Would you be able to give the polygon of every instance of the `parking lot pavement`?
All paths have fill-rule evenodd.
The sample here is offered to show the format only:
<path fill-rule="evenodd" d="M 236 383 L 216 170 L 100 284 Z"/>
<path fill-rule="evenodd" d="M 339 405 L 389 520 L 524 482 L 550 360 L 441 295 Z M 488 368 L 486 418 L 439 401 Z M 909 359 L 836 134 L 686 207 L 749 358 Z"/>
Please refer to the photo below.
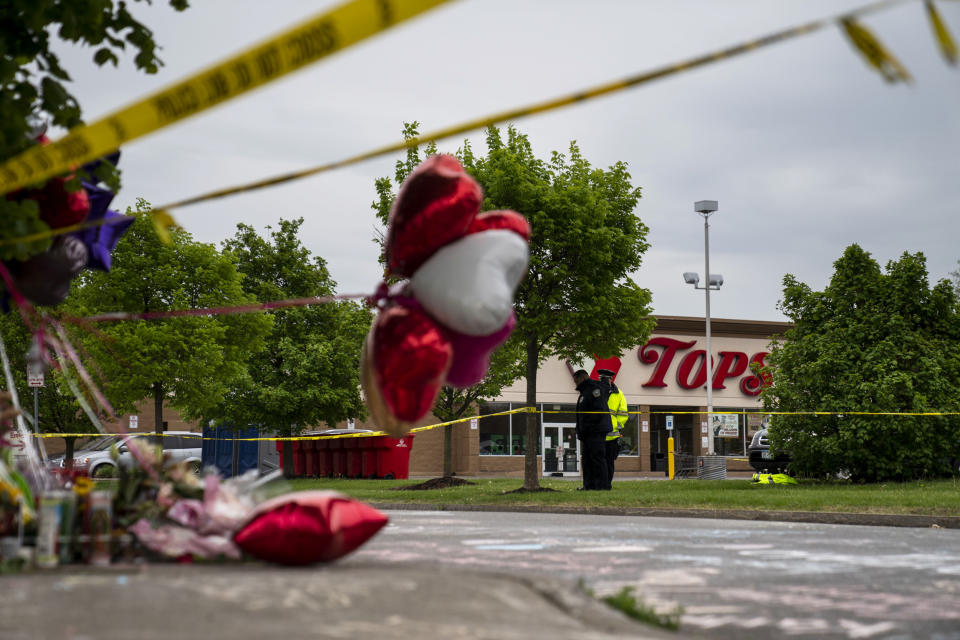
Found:
<path fill-rule="evenodd" d="M 556 640 L 611 640 L 629 638 L 678 638 L 673 634 L 638 624 L 563 582 L 476 571 L 383 563 L 354 559 L 348 562 L 310 568 L 292 569 L 254 564 L 232 565 L 136 565 L 99 570 L 80 566 L 1 577 L 4 597 L 0 599 L 0 640 L 43 639 L 84 640 L 201 638 L 205 640 L 256 638 L 375 638 L 379 640 L 426 638 L 450 640 L 503 640 L 545 638 Z"/>

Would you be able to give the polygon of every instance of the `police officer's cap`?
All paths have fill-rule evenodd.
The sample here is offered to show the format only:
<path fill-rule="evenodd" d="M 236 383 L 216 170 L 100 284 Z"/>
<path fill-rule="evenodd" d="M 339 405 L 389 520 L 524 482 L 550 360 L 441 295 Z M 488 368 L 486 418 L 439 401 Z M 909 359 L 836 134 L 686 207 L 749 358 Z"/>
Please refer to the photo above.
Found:
<path fill-rule="evenodd" d="M 614 377 L 615 373 L 611 370 L 607 369 L 598 369 L 597 373 L 602 377 L 610 377 L 610 378 Z"/>

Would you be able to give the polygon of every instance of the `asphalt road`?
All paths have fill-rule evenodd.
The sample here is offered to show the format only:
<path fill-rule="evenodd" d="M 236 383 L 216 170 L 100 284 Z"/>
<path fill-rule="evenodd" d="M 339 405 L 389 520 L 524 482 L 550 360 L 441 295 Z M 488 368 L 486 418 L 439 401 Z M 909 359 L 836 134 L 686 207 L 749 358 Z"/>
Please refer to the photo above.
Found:
<path fill-rule="evenodd" d="M 525 513 L 391 511 L 391 525 L 345 562 L 423 565 L 548 577 L 576 583 L 579 579 L 601 596 L 631 585 L 647 604 L 664 611 L 682 605 L 681 635 L 717 638 L 875 638 L 960 640 L 960 534 L 959 530 L 620 516 L 592 516 Z"/>

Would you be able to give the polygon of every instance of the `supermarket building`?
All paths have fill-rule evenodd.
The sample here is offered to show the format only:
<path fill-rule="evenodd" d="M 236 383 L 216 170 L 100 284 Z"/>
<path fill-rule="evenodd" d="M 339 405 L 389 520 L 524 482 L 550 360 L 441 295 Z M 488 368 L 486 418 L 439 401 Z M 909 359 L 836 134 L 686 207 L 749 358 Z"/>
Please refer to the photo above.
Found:
<path fill-rule="evenodd" d="M 669 416 L 672 420 L 676 451 L 699 456 L 708 453 L 705 381 L 705 319 L 698 317 L 656 316 L 657 324 L 647 343 L 626 350 L 618 362 L 603 362 L 604 366 L 618 371 L 615 381 L 626 397 L 631 416 L 623 430 L 622 452 L 616 463 L 617 477 L 633 477 L 665 471 Z M 713 410 L 725 412 L 714 416 L 715 453 L 726 457 L 727 471 L 748 471 L 746 449 L 754 432 L 764 424 L 759 401 L 760 380 L 751 371 L 750 362 L 761 362 L 773 339 L 792 326 L 787 322 L 711 319 L 711 348 L 714 366 Z M 523 477 L 526 447 L 526 413 L 489 416 L 526 406 L 526 380 L 521 378 L 493 400 L 479 403 L 479 415 L 459 424 L 416 433 L 411 450 L 410 474 L 421 476 L 440 476 L 443 472 L 443 443 L 445 431 L 451 435 L 453 472 L 460 476 Z M 552 357 L 542 364 L 537 376 L 538 468 L 543 476 L 579 476 L 579 444 L 574 435 L 576 398 L 570 363 Z M 197 423 L 183 421 L 171 407 L 164 407 L 164 429 L 198 431 Z M 143 401 L 138 424 L 129 419 L 131 431 L 152 432 L 155 428 L 149 401 Z M 373 424 L 358 420 L 337 424 L 337 428 L 378 428 Z M 47 442 L 50 453 L 62 452 L 62 441 L 58 438 Z M 440 423 L 441 419 L 429 414 L 417 426 Z M 121 425 L 115 423 L 109 431 L 118 431 Z M 593 363 L 582 364 L 589 371 Z"/>
<path fill-rule="evenodd" d="M 668 421 L 672 422 L 676 451 L 699 456 L 708 453 L 708 428 L 706 416 L 705 319 L 694 317 L 657 316 L 657 325 L 648 342 L 625 351 L 618 361 L 603 361 L 600 366 L 617 370 L 616 384 L 625 394 L 631 416 L 623 431 L 622 452 L 616 463 L 617 477 L 639 476 L 663 472 L 666 464 Z M 713 354 L 713 408 L 724 413 L 713 417 L 715 454 L 725 456 L 727 471 L 747 471 L 746 449 L 754 432 L 763 426 L 759 395 L 763 381 L 751 371 L 751 362 L 762 363 L 772 340 L 790 328 L 790 323 L 743 320 L 711 319 L 711 350 Z M 526 380 L 520 379 L 494 400 L 480 403 L 479 418 L 448 427 L 452 440 L 452 469 L 457 475 L 522 476 L 526 449 L 526 413 L 483 417 L 526 406 Z M 537 379 L 539 441 L 536 445 L 540 472 L 545 476 L 579 476 L 579 448 L 574 432 L 576 398 L 570 363 L 553 357 L 541 364 Z M 417 475 L 441 475 L 443 468 L 443 428 L 417 434 L 411 451 L 410 472 Z M 431 416 L 420 423 L 440 422 Z M 594 363 L 583 364 L 588 371 Z"/>

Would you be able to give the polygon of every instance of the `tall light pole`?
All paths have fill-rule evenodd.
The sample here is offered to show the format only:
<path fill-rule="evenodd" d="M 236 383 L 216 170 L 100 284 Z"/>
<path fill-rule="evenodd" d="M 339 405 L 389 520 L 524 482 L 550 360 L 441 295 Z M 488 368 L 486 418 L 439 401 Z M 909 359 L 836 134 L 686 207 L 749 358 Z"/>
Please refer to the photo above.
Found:
<path fill-rule="evenodd" d="M 709 273 L 709 216 L 718 210 L 718 201 L 709 200 L 695 201 L 694 210 L 704 218 L 705 267 L 704 274 L 707 282 L 704 287 L 698 287 L 699 279 L 698 273 L 684 272 L 685 283 L 693 284 L 696 289 L 702 288 L 705 292 L 705 328 L 706 344 L 705 365 L 707 374 L 706 379 L 707 413 L 708 448 L 708 455 L 714 455 L 715 451 L 714 442 L 714 434 L 712 424 L 713 401 L 712 396 L 713 369 L 711 343 L 710 289 L 719 290 L 723 283 L 722 275 Z"/>

